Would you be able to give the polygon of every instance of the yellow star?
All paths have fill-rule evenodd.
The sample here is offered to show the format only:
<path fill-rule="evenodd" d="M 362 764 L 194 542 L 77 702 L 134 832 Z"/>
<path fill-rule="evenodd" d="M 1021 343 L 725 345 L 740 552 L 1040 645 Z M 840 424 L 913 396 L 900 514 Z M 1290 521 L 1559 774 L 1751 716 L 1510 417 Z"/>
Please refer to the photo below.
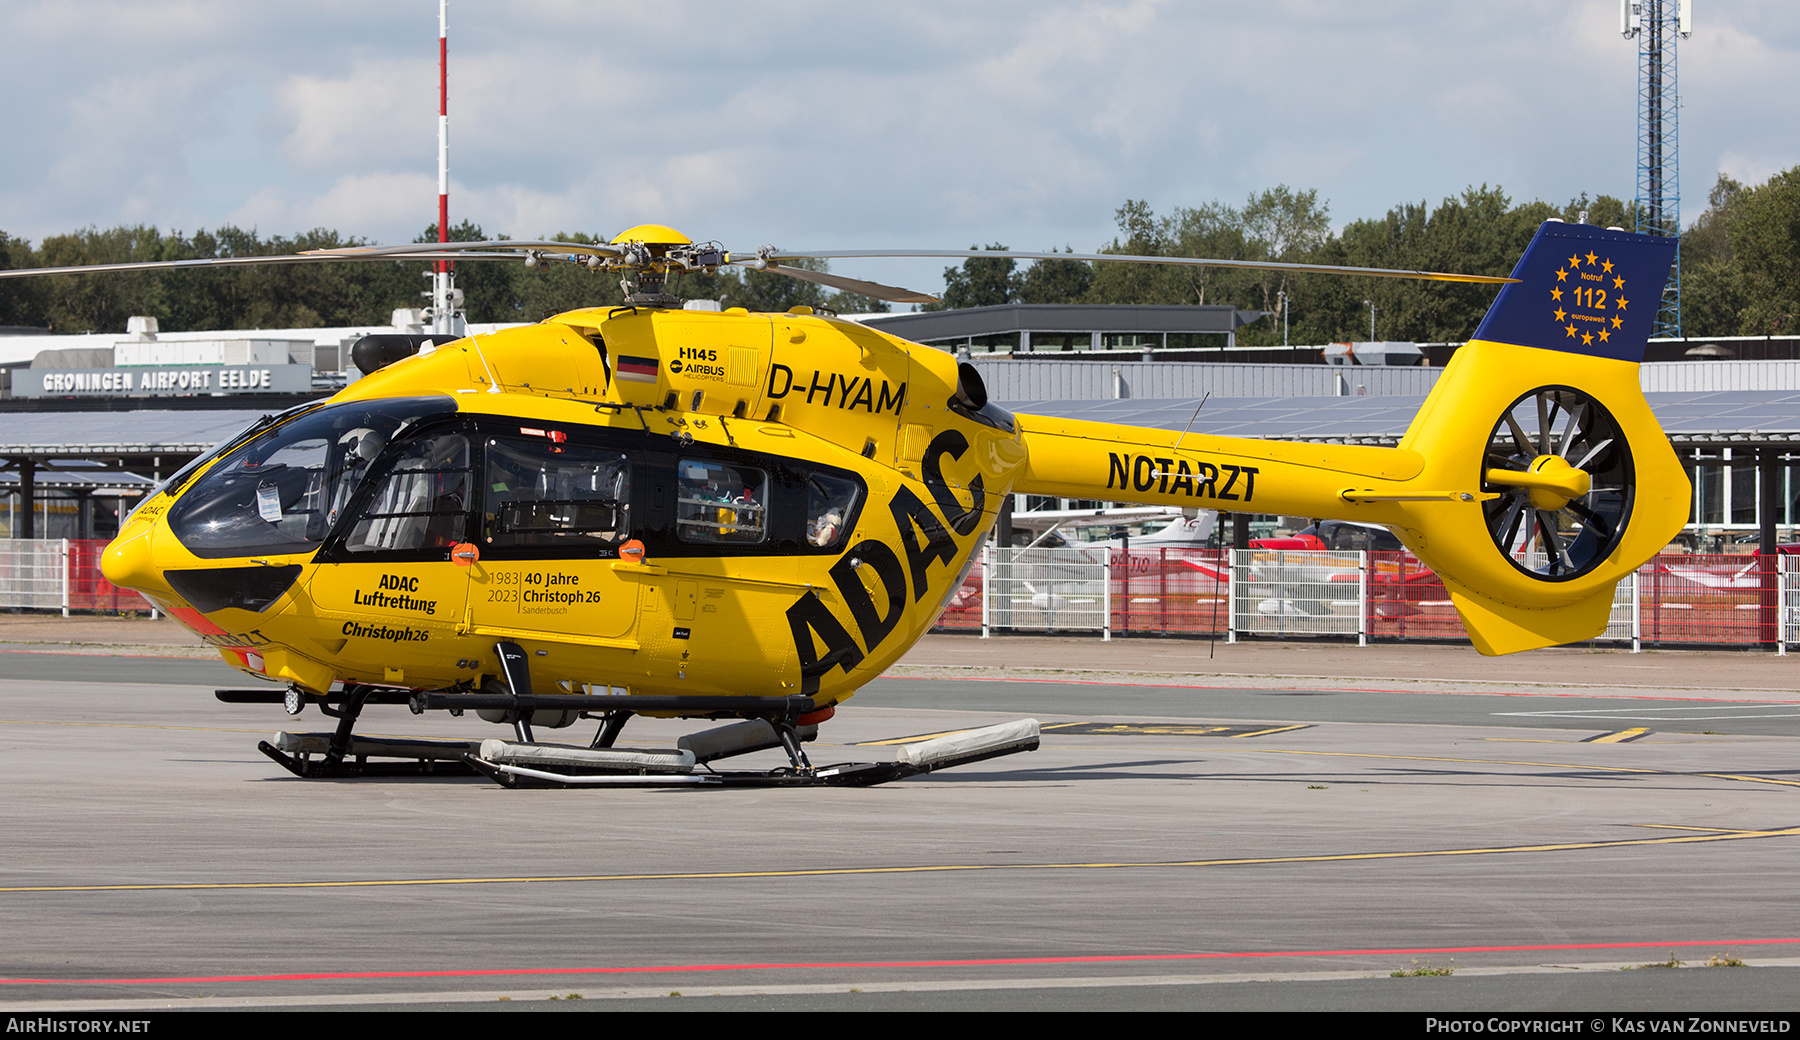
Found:
<path fill-rule="evenodd" d="M 1617 298 L 1617 307 L 1621 310 L 1627 309 L 1628 300 L 1621 296 Z"/>
<path fill-rule="evenodd" d="M 1615 289 L 1622 289 L 1625 280 L 1621 277 L 1615 276 L 1614 280 Z"/>
<path fill-rule="evenodd" d="M 1596 254 L 1591 251 L 1586 257 L 1588 265 L 1593 265 L 1598 259 Z"/>
<path fill-rule="evenodd" d="M 1569 338 L 1575 337 L 1576 333 L 1574 327 L 1572 326 L 1564 326 L 1566 333 Z"/>
<path fill-rule="evenodd" d="M 1622 327 L 1622 319 L 1616 316 L 1611 319 L 1613 328 L 1617 329 Z"/>
<path fill-rule="evenodd" d="M 1562 295 L 1560 288 L 1553 287 L 1552 294 L 1553 301 L 1560 301 Z"/>
<path fill-rule="evenodd" d="M 1599 338 L 1603 343 L 1609 341 L 1610 333 L 1602 327 L 1598 334 Z"/>
<path fill-rule="evenodd" d="M 1580 263 L 1579 255 L 1572 255 L 1569 259 L 1569 267 L 1572 269 L 1578 267 Z"/>
<path fill-rule="evenodd" d="M 1613 263 L 1608 258 L 1603 264 L 1603 272 L 1608 273 L 1612 273 Z"/>
<path fill-rule="evenodd" d="M 1560 323 L 1565 319 L 1565 312 L 1560 307 L 1555 310 L 1554 315 L 1557 322 Z"/>
<path fill-rule="evenodd" d="M 1583 333 L 1581 338 L 1584 345 L 1591 345 L 1593 338 L 1591 334 Z"/>
<path fill-rule="evenodd" d="M 1559 282 L 1565 282 L 1567 271 L 1562 269 L 1557 269 L 1556 274 Z"/>

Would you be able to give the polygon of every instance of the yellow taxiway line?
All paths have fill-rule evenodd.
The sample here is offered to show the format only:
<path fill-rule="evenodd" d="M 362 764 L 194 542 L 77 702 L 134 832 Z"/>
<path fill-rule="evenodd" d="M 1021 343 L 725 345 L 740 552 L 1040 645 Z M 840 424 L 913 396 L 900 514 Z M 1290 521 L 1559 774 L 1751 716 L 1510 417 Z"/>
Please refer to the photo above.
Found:
<path fill-rule="evenodd" d="M 1525 853 L 1566 852 L 1800 836 L 1800 826 L 1763 830 L 1738 830 L 1685 834 L 1662 837 L 1461 848 L 1165 861 L 1133 861 L 1014 864 L 946 864 L 749 871 L 735 871 L 379 879 L 321 881 L 204 882 L 0 887 L 0 895 L 38 893 L 189 891 L 373 888 L 556 883 L 669 882 L 702 880 L 810 878 L 945 873 L 1170 869 L 1377 861 Z"/>

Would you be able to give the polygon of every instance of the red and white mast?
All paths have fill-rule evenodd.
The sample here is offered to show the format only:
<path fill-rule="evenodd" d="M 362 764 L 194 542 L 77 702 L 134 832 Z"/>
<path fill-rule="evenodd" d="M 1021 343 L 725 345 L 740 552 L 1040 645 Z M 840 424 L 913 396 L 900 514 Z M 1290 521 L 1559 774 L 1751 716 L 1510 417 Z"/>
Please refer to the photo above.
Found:
<path fill-rule="evenodd" d="M 448 200 L 447 40 L 447 0 L 440 0 L 439 79 L 438 152 L 438 242 L 449 243 Z M 432 298 L 433 330 L 435 334 L 455 335 L 460 333 L 453 281 L 453 266 L 450 260 L 438 260 L 434 267 Z"/>

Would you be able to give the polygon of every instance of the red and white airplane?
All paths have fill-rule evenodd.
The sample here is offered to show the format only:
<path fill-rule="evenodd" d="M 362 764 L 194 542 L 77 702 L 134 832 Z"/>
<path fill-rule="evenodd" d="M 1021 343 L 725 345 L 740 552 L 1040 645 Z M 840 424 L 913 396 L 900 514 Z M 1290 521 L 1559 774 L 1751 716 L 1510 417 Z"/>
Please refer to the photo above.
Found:
<path fill-rule="evenodd" d="M 1012 525 L 1032 535 L 1022 549 L 1075 549 L 1078 557 L 1096 565 L 1111 560 L 1128 566 L 1133 576 L 1157 573 L 1164 569 L 1174 573 L 1187 573 L 1196 568 L 1211 574 L 1185 554 L 1151 553 L 1157 549 L 1206 550 L 1217 526 L 1216 511 L 1160 507 L 1121 507 L 1078 510 L 1036 510 L 1013 514 Z M 978 609 L 984 586 L 984 567 L 978 556 L 947 603 L 948 611 Z M 1062 533 L 1099 526 L 1115 528 L 1142 524 L 1159 525 L 1141 536 L 1088 541 L 1066 539 Z M 1121 558 L 1114 554 L 1125 548 L 1132 550 Z"/>

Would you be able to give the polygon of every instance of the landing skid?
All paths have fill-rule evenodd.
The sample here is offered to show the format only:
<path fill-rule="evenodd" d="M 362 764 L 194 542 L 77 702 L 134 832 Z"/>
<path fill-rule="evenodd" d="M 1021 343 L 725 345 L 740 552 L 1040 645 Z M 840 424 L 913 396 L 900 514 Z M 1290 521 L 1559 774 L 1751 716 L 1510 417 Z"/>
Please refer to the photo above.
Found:
<path fill-rule="evenodd" d="M 468 775 L 471 771 L 463 760 L 472 743 L 395 738 L 377 739 L 355 737 L 353 730 L 366 703 L 393 703 L 397 691 L 355 684 L 347 685 L 333 707 L 331 699 L 314 698 L 322 712 L 339 720 L 335 732 L 328 734 L 277 734 L 275 743 L 260 741 L 257 749 L 296 775 L 307 779 L 423 775 Z M 221 701 L 240 702 L 255 691 L 216 691 Z M 404 761 L 369 762 L 371 757 L 400 759 Z M 289 701 L 295 713 L 303 700 Z"/>
<path fill-rule="evenodd" d="M 679 750 L 611 749 L 497 740 L 469 741 L 351 738 L 344 757 L 334 760 L 328 756 L 334 734 L 277 734 L 274 742 L 260 741 L 257 749 L 300 778 L 312 779 L 414 776 L 484 776 L 505 787 L 581 786 L 846 787 L 871 786 L 1038 748 L 1039 724 L 1029 719 L 950 734 L 898 747 L 898 760 L 753 770 L 715 769 L 710 763 L 725 757 L 782 746 L 776 741 L 749 744 L 703 760 L 696 756 L 691 745 L 705 745 L 709 737 L 741 728 L 742 723 L 683 738 Z"/>
<path fill-rule="evenodd" d="M 897 761 L 780 768 L 761 770 L 719 770 L 693 758 L 688 742 L 699 743 L 719 729 L 681 739 L 684 746 L 677 753 L 624 751 L 625 756 L 658 755 L 665 761 L 646 765 L 606 757 L 590 749 L 563 745 L 523 744 L 494 740 L 484 741 L 481 751 L 464 756 L 469 767 L 504 786 L 705 786 L 750 787 L 871 786 L 1038 748 L 1040 724 L 1033 718 L 949 734 L 900 746 Z"/>
<path fill-rule="evenodd" d="M 526 654 L 515 644 L 504 640 L 497 644 L 507 692 L 416 692 L 406 700 L 412 711 L 497 712 L 513 726 L 517 740 L 454 741 L 356 737 L 352 731 L 366 703 L 393 703 L 402 691 L 352 684 L 329 698 L 290 691 L 286 699 L 290 713 L 297 713 L 309 700 L 339 722 L 334 733 L 277 734 L 274 743 L 260 742 L 257 749 L 295 775 L 307 779 L 367 777 L 482 775 L 504 786 L 869 786 L 1038 748 L 1039 724 L 1030 719 L 943 735 L 897 746 L 897 760 L 813 766 L 801 745 L 816 738 L 819 723 L 832 713 L 808 697 L 717 697 L 532 695 Z M 676 750 L 615 748 L 614 742 L 628 719 L 642 711 L 745 720 L 680 738 Z M 600 731 L 587 747 L 537 742 L 531 723 L 537 714 L 568 720 L 578 716 L 601 721 Z M 721 770 L 711 762 L 777 747 L 787 754 L 788 767 L 760 770 Z M 219 691 L 219 699 L 230 702 L 275 699 L 268 691 Z"/>
<path fill-rule="evenodd" d="M 259 741 L 257 749 L 296 776 L 307 779 L 412 776 L 469 776 L 477 772 L 464 761 L 464 756 L 479 745 L 479 741 L 448 741 L 352 738 L 343 756 L 334 761 L 328 754 L 333 733 L 294 734 L 279 732 L 274 741 Z M 394 760 L 371 762 L 370 758 Z"/>

